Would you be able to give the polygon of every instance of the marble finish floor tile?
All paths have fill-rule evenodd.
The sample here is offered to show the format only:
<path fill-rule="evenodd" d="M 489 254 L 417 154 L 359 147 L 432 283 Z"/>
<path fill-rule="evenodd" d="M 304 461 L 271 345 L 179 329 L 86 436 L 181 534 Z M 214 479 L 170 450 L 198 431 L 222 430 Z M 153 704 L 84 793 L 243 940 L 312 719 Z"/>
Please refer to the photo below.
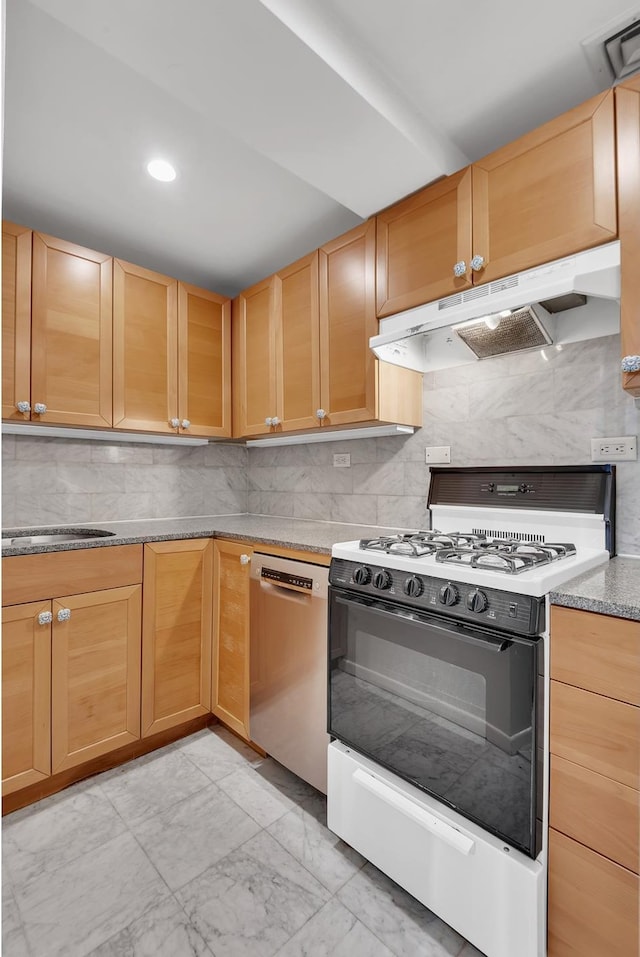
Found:
<path fill-rule="evenodd" d="M 267 833 L 263 831 L 208 870 L 196 880 L 177 893 L 177 897 L 191 920 L 217 957 L 272 957 L 328 900 L 330 895 L 323 886 Z"/>
<path fill-rule="evenodd" d="M 319 792 L 273 761 L 265 761 L 248 770 L 239 770 L 219 781 L 219 786 L 247 813 L 262 827 L 267 827 L 300 803 Z"/>
<path fill-rule="evenodd" d="M 422 957 L 458 957 L 465 942 L 461 936 L 371 864 L 367 863 L 336 895 L 339 901 L 366 925 L 397 957 L 414 957 L 418 954 Z"/>
<path fill-rule="evenodd" d="M 191 924 L 183 910 L 172 897 L 152 907 L 117 934 L 91 952 L 90 957 L 214 957 L 202 938 Z"/>
<path fill-rule="evenodd" d="M 269 758 L 265 759 L 218 725 L 81 783 L 3 819 L 3 954 L 14 957 L 329 957 L 484 957 L 475 948 L 326 829 L 326 797 Z"/>
<path fill-rule="evenodd" d="M 210 779 L 179 751 L 170 747 L 147 755 L 105 773 L 100 779 L 101 787 L 127 825 L 132 825 L 158 813 L 201 790 L 210 784 Z"/>
<path fill-rule="evenodd" d="M 260 830 L 260 826 L 233 801 L 214 784 L 210 785 L 191 797 L 140 823 L 132 825 L 131 829 L 138 841 L 170 888 L 176 890 L 195 878 L 213 864 L 244 843 Z"/>
<path fill-rule="evenodd" d="M 268 827 L 268 831 L 289 853 L 305 867 L 334 895 L 366 862 L 361 855 L 329 830 L 311 813 L 300 806 L 285 814 Z"/>
<path fill-rule="evenodd" d="M 4 818 L 2 830 L 3 859 L 14 883 L 19 886 L 39 874 L 56 869 L 124 832 L 126 826 L 98 784 L 86 782 L 78 788 L 68 789 Z"/>
<path fill-rule="evenodd" d="M 169 896 L 168 889 L 131 834 L 126 833 L 51 872 L 42 873 L 20 888 L 14 890 L 32 954 L 38 957 L 83 957 L 129 924 L 152 905 Z"/>
<path fill-rule="evenodd" d="M 262 762 L 263 758 L 229 731 L 223 728 L 218 727 L 211 729 L 206 729 L 191 736 L 186 743 L 178 742 L 180 753 L 186 757 L 211 780 L 216 782 L 233 772 Z"/>
<path fill-rule="evenodd" d="M 392 952 L 363 924 L 346 908 L 333 898 L 292 937 L 277 953 L 277 957 L 393 957 Z"/>

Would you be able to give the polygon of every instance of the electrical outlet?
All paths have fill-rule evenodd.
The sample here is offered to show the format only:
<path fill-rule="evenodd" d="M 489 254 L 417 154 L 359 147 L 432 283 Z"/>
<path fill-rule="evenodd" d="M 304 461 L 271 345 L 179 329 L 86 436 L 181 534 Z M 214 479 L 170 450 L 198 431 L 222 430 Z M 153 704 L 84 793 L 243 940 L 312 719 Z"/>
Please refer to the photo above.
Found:
<path fill-rule="evenodd" d="M 438 447 L 427 447 L 425 450 L 425 460 L 427 464 L 445 464 L 450 463 L 451 459 L 450 452 L 450 446 L 442 446 Z"/>
<path fill-rule="evenodd" d="M 333 467 L 350 467 L 350 453 L 337 453 L 333 455 Z"/>
<path fill-rule="evenodd" d="M 637 460 L 637 436 L 621 436 L 613 437 L 591 438 L 591 460 L 595 462 L 626 461 Z"/>

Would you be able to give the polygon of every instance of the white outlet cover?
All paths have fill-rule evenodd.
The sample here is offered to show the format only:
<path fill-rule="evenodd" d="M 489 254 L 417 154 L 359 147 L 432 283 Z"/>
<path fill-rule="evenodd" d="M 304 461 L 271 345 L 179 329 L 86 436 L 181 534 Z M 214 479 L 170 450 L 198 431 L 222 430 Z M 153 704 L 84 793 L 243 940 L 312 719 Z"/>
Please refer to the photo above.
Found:
<path fill-rule="evenodd" d="M 613 437 L 600 437 L 591 439 L 591 461 L 598 462 L 635 461 L 637 458 L 637 436 L 615 436 Z"/>

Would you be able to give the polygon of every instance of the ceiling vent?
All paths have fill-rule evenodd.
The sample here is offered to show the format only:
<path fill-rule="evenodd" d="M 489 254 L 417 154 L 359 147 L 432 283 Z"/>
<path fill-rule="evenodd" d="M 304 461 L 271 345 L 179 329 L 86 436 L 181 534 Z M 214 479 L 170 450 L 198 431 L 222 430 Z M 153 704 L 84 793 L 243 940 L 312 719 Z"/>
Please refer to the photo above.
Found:
<path fill-rule="evenodd" d="M 605 41 L 604 46 L 616 80 L 625 79 L 640 69 L 640 23 L 636 22 L 620 31 Z"/>
<path fill-rule="evenodd" d="M 581 45 L 600 89 L 628 77 L 640 69 L 640 9 L 621 18 L 617 16 L 601 26 L 598 31 L 582 41 Z"/>

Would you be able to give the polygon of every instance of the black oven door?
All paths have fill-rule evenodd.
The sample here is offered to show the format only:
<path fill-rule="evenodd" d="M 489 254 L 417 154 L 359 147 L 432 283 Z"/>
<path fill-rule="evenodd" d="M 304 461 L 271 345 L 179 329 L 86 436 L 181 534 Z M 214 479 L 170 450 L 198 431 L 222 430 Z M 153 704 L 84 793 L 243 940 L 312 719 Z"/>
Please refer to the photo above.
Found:
<path fill-rule="evenodd" d="M 533 858 L 540 851 L 535 818 L 543 816 L 536 804 L 538 769 L 537 719 L 542 707 L 537 657 L 542 654 L 542 639 L 517 637 L 456 622 L 380 600 L 331 587 L 329 617 L 329 684 L 328 733 L 428 793 Z"/>

